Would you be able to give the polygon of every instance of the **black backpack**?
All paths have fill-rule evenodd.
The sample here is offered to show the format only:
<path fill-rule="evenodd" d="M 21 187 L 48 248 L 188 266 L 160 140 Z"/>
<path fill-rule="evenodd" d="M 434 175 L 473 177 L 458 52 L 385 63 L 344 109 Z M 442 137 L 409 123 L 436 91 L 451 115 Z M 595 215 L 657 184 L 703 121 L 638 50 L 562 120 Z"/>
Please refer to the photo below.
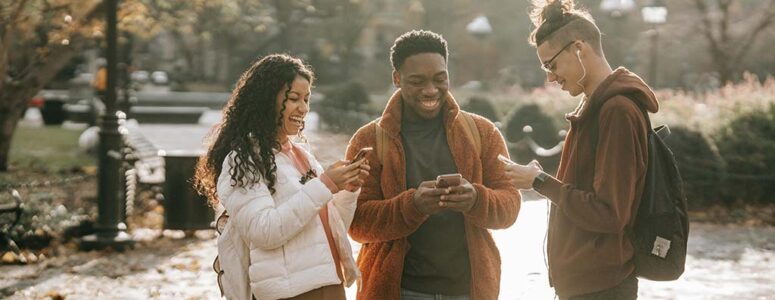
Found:
<path fill-rule="evenodd" d="M 689 230 L 687 200 L 684 192 L 682 179 L 672 152 L 663 140 L 671 133 L 666 124 L 653 129 L 647 111 L 629 95 L 623 95 L 638 105 L 644 115 L 648 126 L 647 140 L 648 144 L 648 163 L 644 188 L 632 228 L 627 228 L 634 248 L 635 274 L 641 278 L 657 281 L 669 281 L 678 279 L 684 271 Z M 594 130 L 594 144 L 596 147 L 599 128 L 599 117 L 595 117 Z"/>

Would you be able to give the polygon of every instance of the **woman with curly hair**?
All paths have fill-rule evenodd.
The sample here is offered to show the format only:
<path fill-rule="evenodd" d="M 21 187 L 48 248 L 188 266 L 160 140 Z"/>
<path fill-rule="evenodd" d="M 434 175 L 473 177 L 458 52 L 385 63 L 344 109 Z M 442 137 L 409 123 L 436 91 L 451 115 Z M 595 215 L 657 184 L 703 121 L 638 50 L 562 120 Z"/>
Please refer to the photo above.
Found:
<path fill-rule="evenodd" d="M 283 54 L 273 54 L 258 60 L 241 77 L 223 113 L 223 120 L 213 130 L 214 140 L 198 163 L 195 181 L 198 190 L 209 197 L 211 205 L 226 209 L 217 222 L 222 231 L 218 239 L 219 256 L 215 264 L 222 292 L 230 299 L 345 299 L 344 285 L 350 286 L 360 275 L 355 263 L 347 234 L 354 212 L 363 177 L 368 174 L 368 162 L 363 159 L 355 162 L 339 161 L 324 170 L 310 152 L 308 144 L 290 141 L 294 134 L 303 140 L 304 117 L 308 113 L 313 72 L 300 60 Z"/>

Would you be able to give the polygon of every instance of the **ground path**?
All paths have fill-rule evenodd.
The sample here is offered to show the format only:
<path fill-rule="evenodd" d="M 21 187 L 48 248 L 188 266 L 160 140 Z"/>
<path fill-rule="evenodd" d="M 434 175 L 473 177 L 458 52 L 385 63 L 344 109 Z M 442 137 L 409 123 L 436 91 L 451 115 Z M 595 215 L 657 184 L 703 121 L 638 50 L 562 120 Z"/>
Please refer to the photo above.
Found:
<path fill-rule="evenodd" d="M 141 241 L 135 249 L 124 253 L 100 252 L 79 252 L 64 246 L 61 252 L 71 254 L 50 258 L 36 265 L 18 266 L 0 266 L 0 298 L 19 299 L 39 299 L 60 296 L 70 299 L 218 299 L 218 291 L 210 264 L 216 252 L 212 232 L 200 231 L 197 238 L 184 239 L 179 231 L 164 234 L 160 231 L 138 229 L 132 232 Z M 775 227 L 747 227 L 694 223 L 692 227 L 686 273 L 681 279 L 673 282 L 641 282 L 639 296 L 643 299 L 775 299 Z M 542 247 L 546 226 L 546 201 L 525 201 L 517 223 L 509 229 L 492 232 L 500 249 L 503 263 L 502 268 L 501 299 L 553 299 L 553 294 L 547 283 Z M 341 157 L 348 140 L 347 136 L 310 131 L 308 135 L 316 154 L 325 165 Z M 348 289 L 348 299 L 354 299 L 355 287 Z"/>

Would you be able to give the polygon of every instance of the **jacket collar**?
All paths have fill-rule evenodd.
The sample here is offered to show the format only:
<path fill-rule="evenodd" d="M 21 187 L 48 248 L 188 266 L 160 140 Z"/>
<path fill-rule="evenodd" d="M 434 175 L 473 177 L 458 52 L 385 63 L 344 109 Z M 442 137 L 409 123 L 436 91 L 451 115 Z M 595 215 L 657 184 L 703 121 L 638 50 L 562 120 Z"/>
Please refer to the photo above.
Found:
<path fill-rule="evenodd" d="M 393 94 L 389 100 L 378 123 L 389 136 L 398 137 L 400 133 L 401 128 L 403 101 L 401 94 L 401 90 L 399 87 Z M 444 98 L 444 103 L 441 111 L 444 115 L 444 122 L 445 128 L 449 128 L 451 124 L 457 117 L 460 112 L 460 108 L 456 101 L 448 90 Z"/>

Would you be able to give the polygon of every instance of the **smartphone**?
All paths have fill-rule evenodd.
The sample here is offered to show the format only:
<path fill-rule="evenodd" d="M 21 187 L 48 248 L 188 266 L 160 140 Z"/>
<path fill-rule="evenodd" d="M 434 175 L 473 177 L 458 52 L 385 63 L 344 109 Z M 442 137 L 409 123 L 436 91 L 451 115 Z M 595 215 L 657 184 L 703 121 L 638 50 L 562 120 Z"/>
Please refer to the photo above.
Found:
<path fill-rule="evenodd" d="M 359 150 L 351 161 L 354 162 L 356 162 L 361 159 L 365 157 L 367 153 L 373 150 L 373 148 L 371 147 L 365 147 Z"/>
<path fill-rule="evenodd" d="M 516 164 L 516 163 L 512 161 L 508 158 L 501 154 L 499 154 L 498 157 L 498 159 L 502 162 L 507 165 L 511 165 Z"/>
<path fill-rule="evenodd" d="M 436 188 L 444 188 L 448 187 L 457 186 L 461 184 L 462 180 L 462 175 L 458 173 L 453 173 L 455 174 L 448 174 L 440 175 L 437 177 L 436 184 Z"/>

